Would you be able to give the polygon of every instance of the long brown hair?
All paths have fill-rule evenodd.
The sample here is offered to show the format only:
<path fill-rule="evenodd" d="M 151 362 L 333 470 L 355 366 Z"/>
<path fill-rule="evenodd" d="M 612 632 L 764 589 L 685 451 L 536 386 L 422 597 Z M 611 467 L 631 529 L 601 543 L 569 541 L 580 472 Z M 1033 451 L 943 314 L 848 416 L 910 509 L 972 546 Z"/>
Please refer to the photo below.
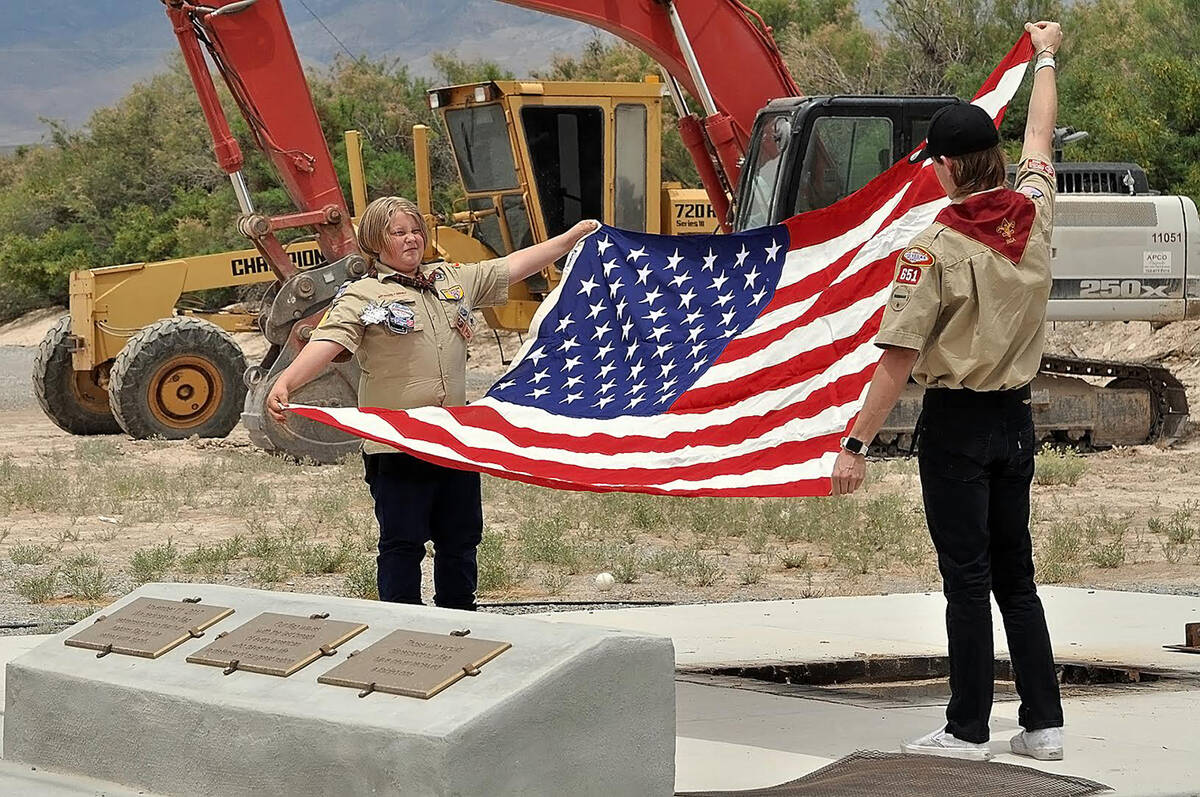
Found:
<path fill-rule="evenodd" d="M 950 158 L 948 162 L 950 173 L 957 188 L 955 198 L 1001 186 L 1006 182 L 1006 171 L 1007 159 L 1002 147 L 998 145 L 991 148 Z"/>

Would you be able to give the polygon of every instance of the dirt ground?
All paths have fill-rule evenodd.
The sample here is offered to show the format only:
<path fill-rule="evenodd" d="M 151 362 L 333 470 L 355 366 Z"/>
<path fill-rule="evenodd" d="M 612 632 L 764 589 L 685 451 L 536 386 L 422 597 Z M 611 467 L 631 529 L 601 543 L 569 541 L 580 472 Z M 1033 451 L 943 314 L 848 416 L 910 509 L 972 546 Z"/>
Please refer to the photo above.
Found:
<path fill-rule="evenodd" d="M 120 436 L 81 438 L 63 433 L 45 417 L 29 392 L 1 406 L 0 443 L 0 624 L 16 632 L 55 627 L 147 580 L 208 581 L 285 590 L 369 596 L 373 585 L 374 522 L 358 458 L 327 467 L 299 464 L 258 451 L 239 428 L 225 440 L 137 441 Z M 871 462 L 868 488 L 849 500 L 710 500 L 560 493 L 485 477 L 486 536 L 481 555 L 481 601 L 673 601 L 751 600 L 932 590 L 940 585 L 925 529 L 914 462 Z M 1034 537 L 1041 581 L 1083 586 L 1200 594 L 1200 436 L 1191 436 L 1172 447 L 1141 446 L 1039 461 L 1040 484 L 1034 486 Z M 1182 322 L 1154 330 L 1147 324 L 1058 324 L 1049 332 L 1051 350 L 1082 356 L 1149 359 L 1169 365 L 1186 384 L 1194 407 L 1200 399 L 1200 323 Z M 0 350 L 31 363 L 28 351 L 62 312 L 42 311 L 0 329 Z M 485 333 L 472 345 L 470 391 L 477 396 L 504 370 L 493 336 Z M 601 593 L 594 579 L 603 570 L 618 577 L 613 589 Z M 514 354 L 520 341 L 509 335 L 502 340 L 506 356 Z M 262 348 L 248 335 L 239 341 L 251 356 Z"/>

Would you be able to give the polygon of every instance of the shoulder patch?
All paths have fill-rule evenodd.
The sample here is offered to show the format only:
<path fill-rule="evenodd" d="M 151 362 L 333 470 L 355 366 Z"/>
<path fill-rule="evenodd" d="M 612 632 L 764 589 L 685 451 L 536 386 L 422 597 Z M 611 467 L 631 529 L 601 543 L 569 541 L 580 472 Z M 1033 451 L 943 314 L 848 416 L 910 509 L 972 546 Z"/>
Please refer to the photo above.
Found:
<path fill-rule="evenodd" d="M 926 267 L 932 265 L 935 261 L 934 256 L 925 248 L 918 246 L 912 246 L 902 251 L 898 259 L 898 263 L 902 265 L 908 265 L 920 267 Z"/>
<path fill-rule="evenodd" d="M 1053 167 L 1048 163 L 1040 159 L 1034 158 L 1030 158 L 1025 161 L 1024 168 L 1033 172 L 1038 172 L 1052 179 L 1054 178 L 1056 173 Z"/>
<path fill-rule="evenodd" d="M 1017 189 L 1019 193 L 1023 193 L 1031 198 L 1036 199 L 1044 197 L 1044 193 L 1036 187 L 1030 186 L 1023 186 Z"/>
<path fill-rule="evenodd" d="M 889 300 L 889 307 L 895 312 L 902 311 L 908 304 L 911 298 L 912 292 L 910 288 L 904 285 L 897 285 L 894 289 Z"/>
<path fill-rule="evenodd" d="M 898 270 L 895 281 L 900 284 L 909 285 L 914 285 L 918 284 L 924 271 L 921 267 L 909 265 L 901 265 Z"/>

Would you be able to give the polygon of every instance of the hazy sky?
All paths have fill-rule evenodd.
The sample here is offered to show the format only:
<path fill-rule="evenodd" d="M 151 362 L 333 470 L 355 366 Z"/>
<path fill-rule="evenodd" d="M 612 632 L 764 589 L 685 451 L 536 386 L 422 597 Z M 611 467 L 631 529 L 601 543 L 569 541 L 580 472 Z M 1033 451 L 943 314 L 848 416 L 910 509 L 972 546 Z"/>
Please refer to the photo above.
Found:
<path fill-rule="evenodd" d="M 39 117 L 64 120 L 74 127 L 85 122 L 92 110 L 120 99 L 134 83 L 161 69 L 178 47 L 160 0 L 59 0 L 49 5 L 18 0 L 0 0 L 0 118 L 0 145 L 38 142 L 47 130 Z M 343 47 L 351 53 L 376 58 L 395 57 L 419 74 L 432 74 L 430 55 L 438 50 L 452 50 L 466 58 L 487 57 L 519 74 L 546 65 L 554 52 L 576 52 L 597 32 L 586 26 L 488 0 L 282 0 L 302 61 L 314 64 L 328 63 Z"/>

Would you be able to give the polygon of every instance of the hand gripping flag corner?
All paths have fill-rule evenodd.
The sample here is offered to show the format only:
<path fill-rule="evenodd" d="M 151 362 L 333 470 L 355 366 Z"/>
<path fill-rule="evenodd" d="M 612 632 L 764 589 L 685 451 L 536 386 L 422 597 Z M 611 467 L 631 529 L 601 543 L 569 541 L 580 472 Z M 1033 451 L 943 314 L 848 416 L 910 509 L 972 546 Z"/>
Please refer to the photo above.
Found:
<path fill-rule="evenodd" d="M 581 241 L 569 256 L 560 286 L 540 306 L 527 340 L 506 373 L 481 400 L 465 407 L 423 407 L 405 411 L 295 406 L 291 411 L 439 464 L 562 489 L 718 496 L 808 496 L 829 494 L 832 465 L 842 438 L 858 413 L 881 352 L 874 344 L 898 254 L 948 202 L 928 164 L 910 164 L 905 158 L 852 195 L 827 208 L 796 216 L 779 225 L 730 235 L 672 237 L 630 232 L 605 226 Z M 984 83 L 974 101 L 999 121 L 1021 81 L 1033 51 L 1025 35 Z"/>

